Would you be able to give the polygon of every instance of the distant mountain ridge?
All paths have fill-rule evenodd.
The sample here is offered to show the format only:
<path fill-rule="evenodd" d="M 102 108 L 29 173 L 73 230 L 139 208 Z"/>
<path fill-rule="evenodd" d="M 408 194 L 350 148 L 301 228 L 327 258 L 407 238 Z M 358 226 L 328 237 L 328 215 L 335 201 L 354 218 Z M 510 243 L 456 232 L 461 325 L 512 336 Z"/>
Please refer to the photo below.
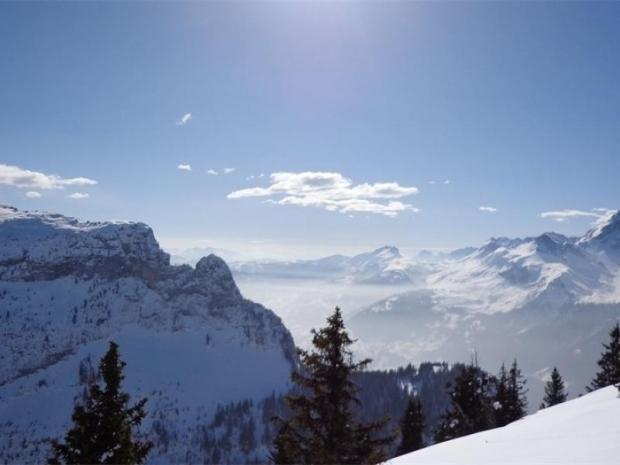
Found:
<path fill-rule="evenodd" d="M 269 453 L 261 440 L 241 447 L 237 441 L 241 426 L 223 432 L 211 423 L 219 405 L 249 401 L 258 414 L 260 399 L 288 389 L 290 372 L 296 362 L 293 338 L 276 315 L 260 305 L 243 298 L 225 261 L 213 255 L 202 258 L 195 267 L 170 265 L 169 256 L 160 249 L 151 229 L 143 223 L 119 222 L 82 222 L 62 215 L 21 211 L 3 205 L 0 209 L 0 438 L 0 461 L 11 463 L 43 463 L 49 450 L 49 439 L 62 436 L 68 424 L 74 402 L 82 396 L 86 383 L 95 376 L 97 365 L 109 339 L 117 342 L 127 366 L 126 388 L 132 396 L 148 396 L 147 415 L 143 431 L 156 445 L 149 457 L 149 463 L 183 463 L 211 461 L 215 445 L 228 441 L 233 445 L 217 452 L 223 461 L 246 462 Z M 256 437 L 264 433 L 262 423 L 256 426 Z"/>
<path fill-rule="evenodd" d="M 315 279 L 333 281 L 354 284 L 405 284 L 413 282 L 422 270 L 410 260 L 402 256 L 398 248 L 391 246 L 384 246 L 373 251 L 352 256 L 334 255 L 314 260 L 238 262 L 231 265 L 234 274 L 241 277 L 258 276 L 269 278 L 278 278 Z"/>
<path fill-rule="evenodd" d="M 495 370 L 502 363 L 518 358 L 530 380 L 531 397 L 538 402 L 543 381 L 552 366 L 557 365 L 573 387 L 571 391 L 573 395 L 582 391 L 592 375 L 600 349 L 610 327 L 620 319 L 620 213 L 615 213 L 581 237 L 571 238 L 555 233 L 526 238 L 494 238 L 459 259 L 445 259 L 435 263 L 435 268 L 428 271 L 425 286 L 384 299 L 356 312 L 349 320 L 351 330 L 364 346 L 364 355 L 372 357 L 379 366 L 397 366 L 408 361 L 433 360 L 467 361 L 476 350 L 485 370 Z"/>

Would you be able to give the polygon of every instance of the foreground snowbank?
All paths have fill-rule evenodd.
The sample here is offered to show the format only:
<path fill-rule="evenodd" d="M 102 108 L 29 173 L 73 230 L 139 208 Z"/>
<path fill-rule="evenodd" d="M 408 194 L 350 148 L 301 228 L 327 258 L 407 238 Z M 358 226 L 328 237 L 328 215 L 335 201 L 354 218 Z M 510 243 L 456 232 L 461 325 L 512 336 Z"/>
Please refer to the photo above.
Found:
<path fill-rule="evenodd" d="M 620 460 L 620 399 L 616 388 L 608 387 L 560 405 L 543 410 L 507 426 L 450 441 L 390 460 L 390 465 L 439 464 L 479 465 L 484 464 L 514 464 L 525 465 L 560 464 L 564 465 L 577 464 L 617 465 Z"/>

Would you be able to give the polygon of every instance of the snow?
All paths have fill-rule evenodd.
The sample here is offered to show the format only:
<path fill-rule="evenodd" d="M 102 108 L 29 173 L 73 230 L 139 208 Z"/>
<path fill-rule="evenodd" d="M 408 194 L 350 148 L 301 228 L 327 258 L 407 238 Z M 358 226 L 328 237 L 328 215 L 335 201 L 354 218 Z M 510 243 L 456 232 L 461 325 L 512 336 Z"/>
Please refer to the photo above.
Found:
<path fill-rule="evenodd" d="M 205 430 L 219 406 L 232 402 L 253 401 L 253 414 L 261 415 L 257 402 L 272 394 L 286 391 L 294 361 L 294 344 L 289 332 L 274 313 L 242 296 L 225 262 L 212 254 L 199 260 L 195 267 L 170 265 L 168 255 L 160 249 L 151 229 L 146 224 L 126 222 L 85 222 L 55 214 L 19 211 L 10 207 L 0 207 L 0 450 L 0 461 L 12 463 L 42 463 L 49 450 L 48 439 L 61 436 L 68 426 L 74 401 L 81 398 L 86 385 L 79 375 L 83 366 L 94 372 L 109 340 L 119 343 L 122 359 L 127 363 L 125 387 L 133 399 L 149 396 L 143 432 L 157 443 L 149 458 L 150 463 L 186 463 L 191 455 L 196 462 L 208 461 L 209 450 L 204 447 Z M 246 458 L 237 445 L 227 450 L 226 460 L 243 462 Z M 161 437 L 178 437 L 171 446 Z"/>
<path fill-rule="evenodd" d="M 460 438 L 423 449 L 391 460 L 390 465 L 440 464 L 477 465 L 496 465 L 501 464 L 524 465 L 562 464 L 617 465 L 620 454 L 620 401 L 617 388 L 610 386 L 562 404 L 542 410 L 504 427 Z"/>

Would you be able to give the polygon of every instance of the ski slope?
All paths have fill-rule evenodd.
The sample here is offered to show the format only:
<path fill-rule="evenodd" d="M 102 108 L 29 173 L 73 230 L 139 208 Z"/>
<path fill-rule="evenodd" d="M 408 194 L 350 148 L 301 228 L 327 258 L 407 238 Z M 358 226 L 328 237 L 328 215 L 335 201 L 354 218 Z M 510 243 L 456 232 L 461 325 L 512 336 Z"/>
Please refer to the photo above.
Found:
<path fill-rule="evenodd" d="M 617 388 L 607 387 L 584 396 L 538 412 L 505 427 L 471 435 L 436 445 L 392 460 L 389 465 L 443 464 L 474 465 L 492 464 L 531 465 L 553 464 L 564 465 L 580 464 L 597 465 L 618 465 L 620 461 L 620 401 Z"/>

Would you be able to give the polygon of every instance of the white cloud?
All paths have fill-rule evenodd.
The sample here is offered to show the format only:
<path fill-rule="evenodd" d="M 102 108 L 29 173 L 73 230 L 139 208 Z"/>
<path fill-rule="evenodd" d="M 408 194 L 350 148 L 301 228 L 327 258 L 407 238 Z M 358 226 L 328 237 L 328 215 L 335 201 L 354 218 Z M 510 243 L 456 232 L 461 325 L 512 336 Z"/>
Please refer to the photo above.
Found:
<path fill-rule="evenodd" d="M 232 167 L 234 168 L 224 168 L 223 171 L 224 174 L 228 174 L 232 173 L 236 171 L 236 168 Z"/>
<path fill-rule="evenodd" d="M 191 113 L 187 113 L 183 115 L 180 120 L 178 120 L 176 124 L 179 126 L 183 126 L 191 122 L 192 118 L 192 114 Z"/>
<path fill-rule="evenodd" d="M 85 177 L 67 178 L 63 178 L 54 174 L 49 174 L 23 169 L 15 166 L 0 164 L 0 184 L 23 188 L 48 189 L 62 189 L 68 186 L 84 186 L 97 184 L 97 181 Z"/>
<path fill-rule="evenodd" d="M 217 171 L 213 169 L 209 169 L 208 171 L 207 169 L 207 174 L 213 175 L 216 176 L 218 175 L 218 172 Z"/>
<path fill-rule="evenodd" d="M 180 164 L 176 167 L 180 170 L 185 171 L 192 171 L 192 168 L 190 164 Z"/>
<path fill-rule="evenodd" d="M 449 179 L 447 179 L 442 182 L 446 185 L 452 184 L 450 183 L 453 182 Z"/>
<path fill-rule="evenodd" d="M 269 197 L 268 202 L 280 205 L 292 205 L 306 207 L 316 207 L 331 211 L 349 214 L 354 212 L 382 214 L 388 216 L 395 216 L 404 211 L 411 211 L 415 212 L 420 211 L 411 205 L 397 200 L 418 193 L 418 188 L 402 186 L 395 182 L 354 184 L 351 180 L 336 172 L 302 172 L 298 173 L 284 172 L 277 172 L 270 175 L 271 183 L 268 187 L 256 187 L 238 190 L 229 194 L 226 198 L 233 199 L 256 197 Z"/>
<path fill-rule="evenodd" d="M 551 211 L 540 213 L 541 218 L 553 220 L 557 222 L 564 222 L 574 218 L 578 218 L 582 217 L 589 218 L 595 218 L 596 222 L 607 217 L 615 211 L 601 208 L 596 208 L 589 211 L 571 209 L 567 209 L 555 211 Z"/>
<path fill-rule="evenodd" d="M 29 191 L 25 193 L 25 195 L 27 198 L 34 199 L 40 198 L 42 197 L 41 193 L 40 193 L 36 191 Z"/>
<path fill-rule="evenodd" d="M 494 207 L 488 206 L 481 206 L 480 205 L 479 210 L 483 212 L 494 213 L 498 211 L 498 209 Z"/>
<path fill-rule="evenodd" d="M 89 194 L 87 193 L 76 192 L 66 196 L 67 198 L 79 200 L 85 199 L 89 198 Z"/>

